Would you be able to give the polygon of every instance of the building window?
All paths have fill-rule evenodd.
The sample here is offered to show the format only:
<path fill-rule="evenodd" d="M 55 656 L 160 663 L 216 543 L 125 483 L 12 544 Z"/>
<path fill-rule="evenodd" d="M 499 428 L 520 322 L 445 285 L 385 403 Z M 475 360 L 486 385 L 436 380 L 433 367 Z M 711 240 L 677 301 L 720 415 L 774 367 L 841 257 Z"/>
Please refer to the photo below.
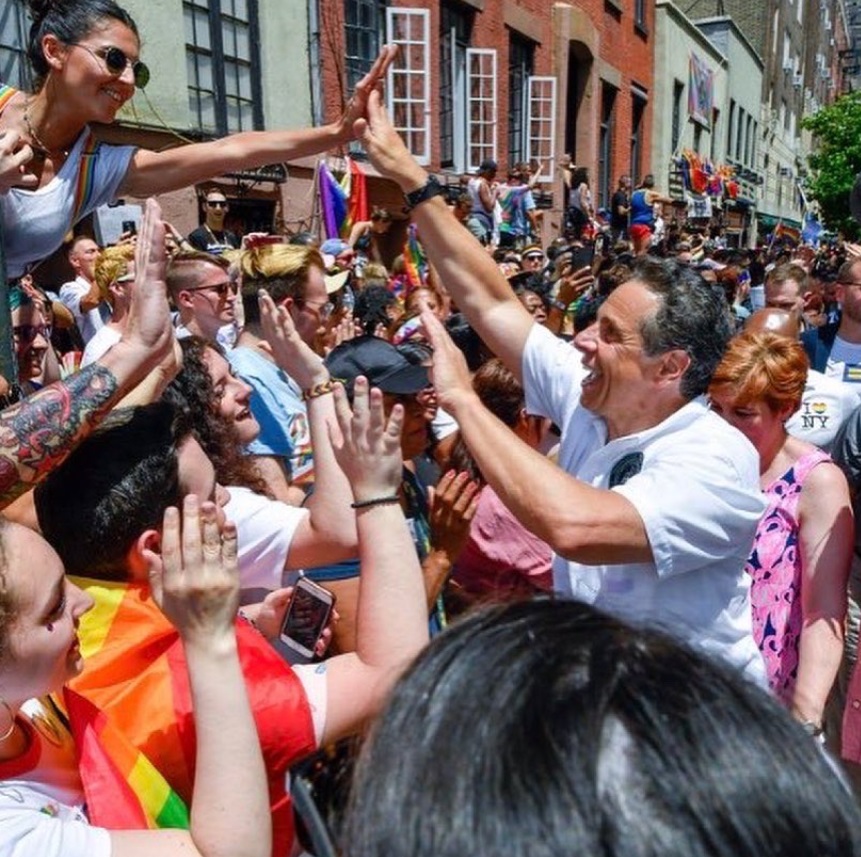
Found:
<path fill-rule="evenodd" d="M 730 99 L 729 105 L 728 128 L 727 133 L 726 154 L 728 158 L 732 158 L 733 146 L 733 138 L 736 107 L 734 100 Z"/>
<path fill-rule="evenodd" d="M 183 0 L 185 28 L 189 102 L 193 126 L 218 135 L 263 128 L 257 0 L 198 0 Z"/>
<path fill-rule="evenodd" d="M 471 35 L 474 13 L 444 2 L 440 10 L 440 155 L 441 166 L 452 168 L 459 172 L 464 171 L 465 129 L 465 117 L 463 107 L 466 101 L 466 57 Z"/>
<path fill-rule="evenodd" d="M 611 182 L 614 128 L 615 115 L 614 111 L 617 89 L 606 83 L 602 83 L 601 121 L 599 135 L 598 168 L 598 207 L 609 208 L 612 190 Z"/>
<path fill-rule="evenodd" d="M 702 134 L 702 125 L 695 121 L 693 131 L 693 149 L 697 154 L 701 154 Z"/>
<path fill-rule="evenodd" d="M 634 22 L 635 26 L 642 30 L 645 30 L 646 24 L 646 0 L 634 0 Z"/>
<path fill-rule="evenodd" d="M 527 79 L 533 73 L 534 61 L 534 43 L 511 31 L 509 41 L 509 120 L 508 124 L 509 148 L 509 166 L 523 162 L 527 147 L 526 136 L 527 130 L 525 120 L 528 94 Z"/>
<path fill-rule="evenodd" d="M 497 52 L 493 49 L 467 49 L 467 93 L 466 112 L 468 149 L 467 156 L 467 172 L 476 172 L 482 161 L 497 159 Z"/>
<path fill-rule="evenodd" d="M 530 164 L 536 163 L 540 166 L 539 181 L 552 181 L 554 174 L 553 163 L 555 159 L 556 117 L 556 78 L 551 76 L 531 76 L 528 80 L 527 148 L 526 159 Z"/>
<path fill-rule="evenodd" d="M 389 85 L 386 96 L 388 109 L 395 129 L 401 134 L 407 147 L 420 163 L 427 164 L 430 160 L 431 122 L 430 93 L 430 61 L 429 32 L 430 11 L 426 9 L 398 8 L 388 8 L 386 13 L 389 41 L 399 46 L 399 50 L 389 70 Z"/>
<path fill-rule="evenodd" d="M 379 52 L 383 39 L 385 20 L 386 0 L 344 0 L 345 41 L 346 53 L 346 79 L 347 91 L 352 91 L 357 83 L 370 69 Z"/>
<path fill-rule="evenodd" d="M 22 0 L 12 0 L 0 8 L 0 81 L 18 89 L 31 90 L 32 78 L 26 55 L 26 51 L 30 22 Z"/>
<path fill-rule="evenodd" d="M 710 158 L 713 162 L 718 160 L 718 134 L 720 115 L 720 111 L 716 108 L 712 108 L 712 117 L 710 141 Z"/>
<path fill-rule="evenodd" d="M 672 150 L 675 155 L 681 138 L 681 127 L 682 101 L 684 93 L 684 84 L 676 80 L 674 83 L 672 109 Z"/>
<path fill-rule="evenodd" d="M 632 95 L 632 121 L 631 144 L 630 177 L 634 188 L 640 183 L 642 168 L 642 129 L 647 101 L 636 95 Z"/>
<path fill-rule="evenodd" d="M 745 124 L 745 111 L 739 107 L 737 116 L 735 148 L 735 160 L 741 164 L 744 159 L 744 151 L 743 144 Z"/>
<path fill-rule="evenodd" d="M 747 119 L 746 134 L 745 157 L 745 163 L 749 166 L 753 165 L 754 130 L 754 124 L 752 115 L 748 115 Z"/>

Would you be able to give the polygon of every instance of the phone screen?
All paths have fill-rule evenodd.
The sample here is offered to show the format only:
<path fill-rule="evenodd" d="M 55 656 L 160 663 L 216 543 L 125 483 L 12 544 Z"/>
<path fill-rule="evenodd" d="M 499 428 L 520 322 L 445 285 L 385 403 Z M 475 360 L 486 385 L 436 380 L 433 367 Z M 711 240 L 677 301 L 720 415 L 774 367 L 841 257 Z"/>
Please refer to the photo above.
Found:
<path fill-rule="evenodd" d="M 577 271 L 585 267 L 592 265 L 595 249 L 593 245 L 575 248 L 572 253 L 572 258 L 571 267 L 572 271 Z"/>
<path fill-rule="evenodd" d="M 332 608 L 331 596 L 326 600 L 315 594 L 312 590 L 300 584 L 296 585 L 281 631 L 281 637 L 290 639 L 303 649 L 312 652 L 325 626 Z"/>

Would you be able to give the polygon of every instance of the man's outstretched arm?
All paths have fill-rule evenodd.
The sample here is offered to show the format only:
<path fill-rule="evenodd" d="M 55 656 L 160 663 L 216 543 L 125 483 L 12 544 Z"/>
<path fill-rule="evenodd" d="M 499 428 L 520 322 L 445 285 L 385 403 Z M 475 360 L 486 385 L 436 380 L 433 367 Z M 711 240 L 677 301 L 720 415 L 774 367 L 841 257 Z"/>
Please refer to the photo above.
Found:
<path fill-rule="evenodd" d="M 523 348 L 534 321 L 519 301 L 487 252 L 467 229 L 456 223 L 442 197 L 438 196 L 417 206 L 412 213 L 422 243 L 443 284 L 481 337 L 519 379 Z M 380 93 L 375 90 L 368 99 L 367 118 L 356 121 L 355 132 L 373 164 L 381 174 L 397 182 L 405 193 L 422 188 L 428 177 L 409 152 L 391 123 L 382 103 Z"/>

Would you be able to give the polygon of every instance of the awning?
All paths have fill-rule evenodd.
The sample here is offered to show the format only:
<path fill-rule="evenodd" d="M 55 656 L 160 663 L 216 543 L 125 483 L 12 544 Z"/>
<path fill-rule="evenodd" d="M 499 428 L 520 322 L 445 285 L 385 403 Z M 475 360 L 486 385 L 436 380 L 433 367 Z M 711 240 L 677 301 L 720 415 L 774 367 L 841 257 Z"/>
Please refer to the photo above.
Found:
<path fill-rule="evenodd" d="M 779 222 L 785 226 L 800 230 L 803 227 L 801 221 L 783 217 L 783 218 L 767 214 L 761 212 L 757 212 L 756 217 L 759 224 L 768 229 L 774 228 Z"/>

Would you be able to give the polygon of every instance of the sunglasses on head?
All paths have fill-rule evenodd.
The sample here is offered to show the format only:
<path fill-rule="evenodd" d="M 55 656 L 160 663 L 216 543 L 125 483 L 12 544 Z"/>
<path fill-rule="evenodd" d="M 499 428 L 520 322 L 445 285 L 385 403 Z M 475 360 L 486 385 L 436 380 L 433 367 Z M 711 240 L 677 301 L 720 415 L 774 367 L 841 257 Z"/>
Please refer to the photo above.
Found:
<path fill-rule="evenodd" d="M 14 337 L 23 345 L 28 345 L 34 341 L 37 336 L 41 335 L 45 340 L 49 340 L 52 332 L 52 325 L 43 324 L 39 325 L 23 325 L 13 326 L 12 331 Z"/>
<path fill-rule="evenodd" d="M 82 48 L 94 56 L 103 61 L 108 72 L 116 77 L 121 76 L 127 67 L 131 66 L 136 88 L 144 89 L 150 80 L 150 72 L 148 66 L 140 60 L 131 60 L 120 47 L 112 46 L 94 49 L 80 43 L 72 43 L 72 45 Z"/>

